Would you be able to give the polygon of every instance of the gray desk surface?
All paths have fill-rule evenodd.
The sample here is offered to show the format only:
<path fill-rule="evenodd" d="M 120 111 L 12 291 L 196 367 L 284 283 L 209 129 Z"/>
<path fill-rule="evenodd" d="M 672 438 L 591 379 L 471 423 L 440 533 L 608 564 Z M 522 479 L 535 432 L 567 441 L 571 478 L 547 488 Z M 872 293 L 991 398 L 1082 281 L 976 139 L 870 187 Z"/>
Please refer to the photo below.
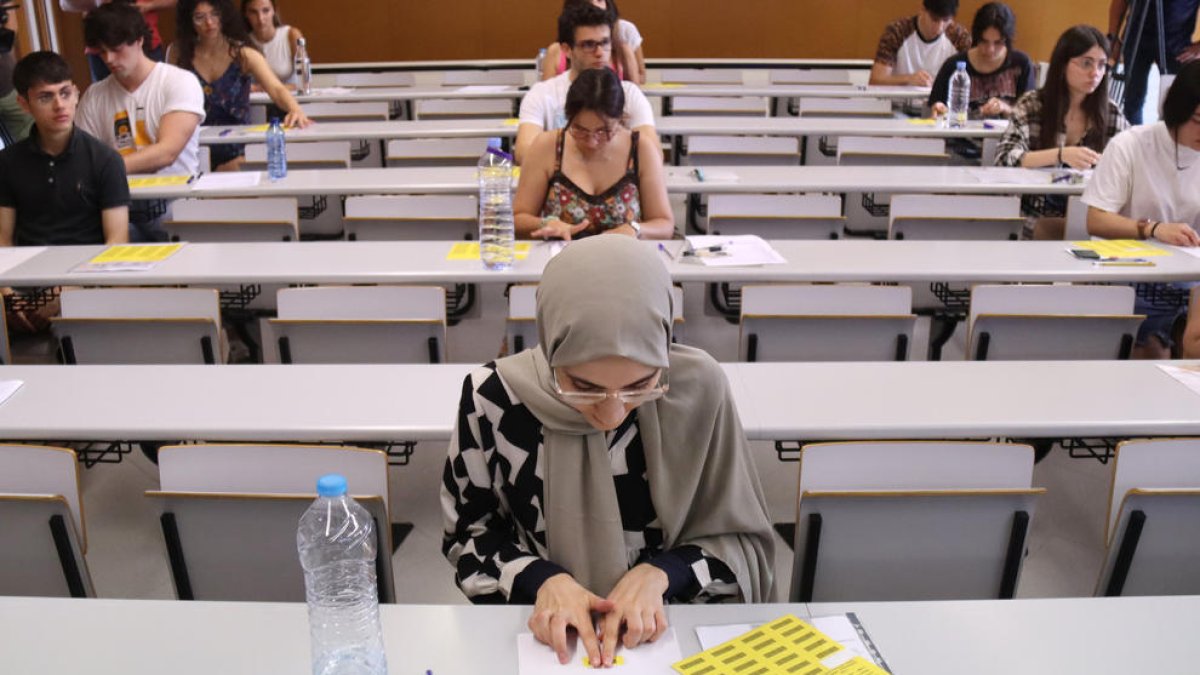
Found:
<path fill-rule="evenodd" d="M 649 70 L 682 67 L 709 67 L 758 69 L 763 68 L 827 69 L 835 68 L 856 69 L 870 69 L 873 62 L 867 59 L 756 58 L 712 58 L 706 57 L 660 58 L 651 57 L 646 59 Z M 394 70 L 462 70 L 493 69 L 521 69 L 533 66 L 533 59 L 491 59 L 487 60 L 449 60 L 315 63 L 312 70 L 316 73 L 385 71 Z"/>
<path fill-rule="evenodd" d="M 1200 598 L 1185 596 L 1139 598 L 777 605 L 670 606 L 667 611 L 685 656 L 699 651 L 695 626 L 765 622 L 789 612 L 805 618 L 854 610 L 896 675 L 961 675 L 965 673 L 1192 673 L 1200 656 L 1200 645 L 1194 638 Z M 307 609 L 300 603 L 258 603 L 56 599 L 0 597 L 0 634 L 3 638 L 6 673 L 89 673 L 97 675 L 148 675 L 169 672 L 178 675 L 309 673 Z M 526 631 L 529 607 L 393 605 L 380 608 L 390 673 L 396 675 L 492 673 L 517 674 L 516 635 Z"/>
<path fill-rule="evenodd" d="M 908 119 L 885 118 L 752 117 L 715 116 L 667 116 L 656 120 L 656 131 L 665 136 L 748 134 L 779 136 L 893 136 L 936 138 L 999 138 L 1005 131 L 974 120 L 961 129 L 914 123 Z M 289 141 L 322 141 L 420 139 L 478 137 L 515 137 L 518 125 L 507 119 L 465 119 L 455 120 L 321 122 L 304 129 L 288 130 Z M 206 145 L 229 143 L 265 142 L 265 132 L 256 130 L 258 126 L 203 126 L 199 143 Z"/>
<path fill-rule="evenodd" d="M 840 166 L 746 166 L 713 168 L 705 171 L 706 180 L 700 181 L 693 176 L 689 167 L 666 167 L 667 192 L 693 194 L 768 192 L 869 192 L 971 194 L 1044 194 L 1077 195 L 1083 192 L 1083 183 L 1052 182 L 1053 172 L 1014 168 L 945 166 L 931 167 Z M 193 184 L 132 188 L 132 199 L 171 199 L 185 197 L 228 197 L 381 194 L 475 194 L 479 190 L 475 167 L 422 167 L 418 168 L 373 168 L 294 170 L 281 180 L 272 182 L 263 177 L 256 186 L 199 189 Z"/>
<path fill-rule="evenodd" d="M 502 283 L 538 281 L 555 245 L 534 241 L 530 255 L 505 271 L 490 271 L 474 260 L 445 260 L 453 241 L 356 242 L 323 241 L 259 243 L 190 244 L 149 271 L 72 273 L 73 268 L 104 250 L 99 246 L 53 246 L 0 275 L 0 283 L 11 286 L 284 283 L 337 284 L 370 283 Z M 1154 266 L 1096 266 L 1066 254 L 1064 242 L 953 241 L 775 240 L 770 243 L 788 262 L 777 265 L 738 267 L 708 267 L 678 256 L 682 241 L 664 242 L 663 261 L 675 282 L 739 281 L 744 282 L 922 282 L 931 281 L 980 282 L 1096 282 L 1200 280 L 1200 259 L 1179 251 L 1157 258 Z"/>
<path fill-rule="evenodd" d="M 1200 398 L 1149 362 L 973 362 L 724 364 L 745 432 L 751 440 L 837 440 L 1008 437 L 1200 435 Z M 0 379 L 22 379 L 24 386 L 0 407 L 0 438 L 40 440 L 160 440 L 377 442 L 407 440 L 447 440 L 451 434 L 463 379 L 473 364 L 430 365 L 0 366 Z"/>

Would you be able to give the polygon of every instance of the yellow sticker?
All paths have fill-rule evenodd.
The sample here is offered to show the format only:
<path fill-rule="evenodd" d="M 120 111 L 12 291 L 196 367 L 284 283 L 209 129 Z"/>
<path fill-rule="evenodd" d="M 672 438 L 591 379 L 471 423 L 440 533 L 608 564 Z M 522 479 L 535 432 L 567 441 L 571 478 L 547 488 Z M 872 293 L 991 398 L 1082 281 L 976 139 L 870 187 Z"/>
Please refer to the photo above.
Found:
<path fill-rule="evenodd" d="M 887 671 L 861 657 L 856 657 L 829 671 L 831 675 L 887 675 Z"/>
<path fill-rule="evenodd" d="M 131 189 L 136 188 L 143 188 L 165 186 L 173 186 L 186 184 L 191 180 L 191 176 L 187 175 L 153 175 L 151 176 L 130 176 L 128 179 L 128 184 Z"/>
<path fill-rule="evenodd" d="M 756 628 L 733 639 L 673 664 L 672 668 L 682 675 L 744 675 L 754 673 L 796 673 L 800 675 L 822 675 L 830 670 L 822 661 L 844 650 L 843 646 L 809 624 L 790 614 Z"/>
<path fill-rule="evenodd" d="M 619 655 L 615 655 L 613 665 L 618 666 L 624 665 L 624 660 L 623 656 Z M 597 668 L 600 666 L 595 666 L 591 665 L 589 657 L 585 655 L 582 659 L 582 662 L 585 667 L 592 668 Z"/>
<path fill-rule="evenodd" d="M 663 88 L 669 89 L 676 88 L 681 88 L 685 86 L 683 83 L 666 82 L 649 84 L 644 87 L 648 89 Z"/>
<path fill-rule="evenodd" d="M 1073 248 L 1091 250 L 1106 258 L 1141 258 L 1153 256 L 1168 256 L 1172 252 L 1143 241 L 1133 240 L 1090 240 L 1070 242 Z"/>
<path fill-rule="evenodd" d="M 922 126 L 935 126 L 938 120 L 930 118 L 911 118 L 907 120 L 909 124 L 917 125 Z"/>
<path fill-rule="evenodd" d="M 249 133 L 266 132 L 270 126 L 267 124 L 263 124 L 261 125 L 247 126 L 242 129 L 243 132 Z"/>
<path fill-rule="evenodd" d="M 445 260 L 480 260 L 480 246 L 479 242 L 469 242 L 465 241 L 452 244 Z M 516 259 L 521 260 L 528 256 L 532 246 L 531 242 L 515 242 L 515 249 Z"/>
<path fill-rule="evenodd" d="M 169 244 L 114 245 L 106 249 L 88 262 L 95 264 L 112 263 L 141 263 L 161 261 L 171 256 L 183 247 L 182 243 Z"/>
<path fill-rule="evenodd" d="M 508 118 L 503 121 L 503 126 L 518 126 L 521 121 L 517 118 Z"/>

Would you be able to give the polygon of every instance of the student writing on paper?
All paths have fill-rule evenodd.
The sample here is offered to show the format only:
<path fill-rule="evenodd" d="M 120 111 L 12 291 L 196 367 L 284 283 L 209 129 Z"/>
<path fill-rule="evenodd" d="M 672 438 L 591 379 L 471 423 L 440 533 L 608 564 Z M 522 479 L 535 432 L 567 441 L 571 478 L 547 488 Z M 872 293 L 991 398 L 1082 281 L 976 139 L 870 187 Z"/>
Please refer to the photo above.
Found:
<path fill-rule="evenodd" d="M 39 51 L 25 56 L 14 69 L 14 83 L 19 103 L 33 118 L 35 125 L 26 139 L 0 152 L 0 245 L 124 244 L 128 239 L 128 208 L 130 197 L 123 161 L 118 153 L 74 125 L 78 94 L 66 61 L 55 52 Z"/>
<path fill-rule="evenodd" d="M 1045 87 L 1028 92 L 1018 100 L 1010 117 L 1010 123 L 998 145 L 995 165 L 1033 168 L 1065 166 L 1080 170 L 1093 168 L 1111 138 L 1129 126 L 1120 110 L 1109 98 L 1108 58 L 1110 53 L 1107 39 L 1093 26 L 1080 25 L 1067 29 L 1058 40 L 1050 59 Z M 1045 197 L 1041 212 L 1045 215 L 1035 221 L 1032 233 L 1033 239 L 1062 239 L 1065 229 L 1066 197 L 1056 195 Z"/>
<path fill-rule="evenodd" d="M 624 234 L 639 238 L 668 239 L 674 235 L 674 217 L 667 196 L 661 150 L 654 134 L 644 134 L 640 129 L 630 130 L 625 124 L 624 87 L 609 69 L 591 69 L 581 74 L 571 86 L 565 101 L 567 128 L 541 133 L 529 147 L 514 203 L 516 234 L 522 238 L 567 240 L 603 233 Z"/>
<path fill-rule="evenodd" d="M 475 603 L 534 603 L 528 627 L 566 662 L 567 629 L 577 630 L 590 660 L 611 665 L 619 640 L 627 649 L 660 636 L 666 627 L 664 602 L 767 601 L 773 599 L 773 536 L 762 492 L 728 384 L 718 364 L 704 351 L 672 343 L 671 280 L 655 251 L 627 237 L 595 237 L 568 246 L 547 264 L 537 293 L 538 346 L 482 366 L 466 378 L 443 478 L 444 552 L 464 593 Z M 593 629 L 592 612 L 600 614 L 600 639 Z"/>
<path fill-rule="evenodd" d="M 610 23 L 614 28 L 613 33 L 612 66 L 620 77 L 643 86 L 646 80 L 646 69 L 644 55 L 642 48 L 643 38 L 636 26 L 631 22 L 621 18 L 615 0 L 564 0 L 563 10 L 574 4 L 591 4 L 610 14 Z M 555 41 L 549 45 L 543 62 L 541 79 L 548 80 L 569 70 L 568 50 L 563 50 L 561 42 Z"/>
<path fill-rule="evenodd" d="M 1012 105 L 1026 92 L 1037 87 L 1033 63 L 1027 54 L 1012 47 L 1016 31 L 1016 17 L 1008 6 L 999 2 L 988 2 L 977 11 L 972 22 L 972 47 L 946 60 L 942 65 L 934 81 L 928 102 L 935 116 L 945 114 L 949 91 L 949 82 L 959 63 L 967 63 L 966 70 L 970 78 L 970 111 L 978 117 L 1004 117 L 1010 113 Z"/>
<path fill-rule="evenodd" d="M 1088 206 L 1087 227 L 1089 234 L 1110 239 L 1141 239 L 1188 247 L 1200 245 L 1196 228 L 1200 223 L 1200 61 L 1182 67 L 1164 100 L 1162 121 L 1151 125 L 1137 126 L 1116 136 L 1108 146 L 1085 190 L 1082 200 Z M 1135 312 L 1148 315 L 1139 331 L 1134 355 L 1143 358 L 1170 358 L 1176 326 L 1184 310 L 1168 304 L 1150 302 L 1139 292 Z"/>
<path fill-rule="evenodd" d="M 958 52 L 971 48 L 971 34 L 954 20 L 959 4 L 958 0 L 923 0 L 921 8 L 916 15 L 898 19 L 887 26 L 880 40 L 871 71 L 869 83 L 873 85 L 907 85 L 927 87 L 933 83 L 933 74 L 938 72 L 945 60 Z"/>

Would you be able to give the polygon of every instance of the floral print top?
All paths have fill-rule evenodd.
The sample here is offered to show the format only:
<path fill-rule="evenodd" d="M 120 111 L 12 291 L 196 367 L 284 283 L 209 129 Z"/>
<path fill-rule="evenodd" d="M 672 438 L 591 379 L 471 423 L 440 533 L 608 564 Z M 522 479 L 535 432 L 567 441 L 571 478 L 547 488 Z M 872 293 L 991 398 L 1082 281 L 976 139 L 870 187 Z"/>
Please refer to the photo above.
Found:
<path fill-rule="evenodd" d="M 564 145 L 564 130 L 558 130 L 555 169 L 550 179 L 546 197 L 542 210 L 542 216 L 552 216 L 568 224 L 576 224 L 588 220 L 592 226 L 573 236 L 578 238 L 602 232 L 629 222 L 641 219 L 638 160 L 639 132 L 632 132 L 630 155 L 628 160 L 626 173 L 611 187 L 596 195 L 590 194 L 580 188 L 562 172 L 562 157 Z"/>

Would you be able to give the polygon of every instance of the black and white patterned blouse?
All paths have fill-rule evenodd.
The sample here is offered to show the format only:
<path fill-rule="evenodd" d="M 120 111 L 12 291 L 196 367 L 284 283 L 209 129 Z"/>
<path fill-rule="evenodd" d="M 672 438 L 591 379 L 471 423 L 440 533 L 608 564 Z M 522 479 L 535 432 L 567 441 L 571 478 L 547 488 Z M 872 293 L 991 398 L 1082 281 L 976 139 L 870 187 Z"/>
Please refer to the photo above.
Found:
<path fill-rule="evenodd" d="M 491 362 L 471 373 L 465 380 L 455 429 L 443 475 L 442 502 L 444 525 L 443 552 L 456 570 L 456 582 L 473 603 L 532 603 L 543 581 L 566 570 L 548 559 L 543 508 L 543 424 L 513 395 Z M 683 602 L 709 602 L 737 599 L 740 593 L 736 577 L 725 563 L 690 544 L 663 551 L 663 535 L 653 503 L 635 411 L 616 429 L 606 434 L 615 488 L 622 520 L 629 568 L 644 562 L 657 566 L 669 576 L 668 600 Z"/>

